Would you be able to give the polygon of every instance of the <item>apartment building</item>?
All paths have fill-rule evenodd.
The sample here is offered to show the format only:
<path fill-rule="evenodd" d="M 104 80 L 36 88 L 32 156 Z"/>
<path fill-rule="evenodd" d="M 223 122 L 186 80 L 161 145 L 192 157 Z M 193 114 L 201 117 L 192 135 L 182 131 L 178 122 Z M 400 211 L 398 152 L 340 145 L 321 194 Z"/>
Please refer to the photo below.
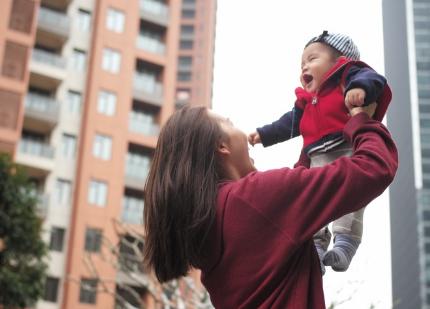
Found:
<path fill-rule="evenodd" d="M 44 238 L 50 247 L 50 260 L 44 298 L 36 307 L 45 309 L 110 308 L 121 307 L 116 296 L 127 299 L 130 288 L 144 299 L 148 297 L 144 289 L 124 275 L 123 270 L 132 265 L 137 276 L 143 276 L 145 271 L 136 261 L 111 259 L 113 250 L 126 257 L 134 254 L 126 244 L 141 248 L 143 244 L 128 231 L 142 233 L 143 189 L 160 127 L 177 108 L 185 104 L 211 105 L 216 1 L 189 0 L 28 0 L 1 0 L 0 8 L 4 16 L 0 25 L 0 151 L 11 153 L 17 163 L 25 167 L 40 197 L 39 211 L 44 220 L 45 233 Z"/>
<path fill-rule="evenodd" d="M 430 308 L 430 0 L 383 0 L 385 60 L 386 74 L 393 91 L 393 100 L 388 111 L 388 124 L 398 147 L 400 162 L 397 176 L 390 188 L 391 251 L 392 261 L 392 286 L 393 308 L 418 308 L 422 309 Z"/>

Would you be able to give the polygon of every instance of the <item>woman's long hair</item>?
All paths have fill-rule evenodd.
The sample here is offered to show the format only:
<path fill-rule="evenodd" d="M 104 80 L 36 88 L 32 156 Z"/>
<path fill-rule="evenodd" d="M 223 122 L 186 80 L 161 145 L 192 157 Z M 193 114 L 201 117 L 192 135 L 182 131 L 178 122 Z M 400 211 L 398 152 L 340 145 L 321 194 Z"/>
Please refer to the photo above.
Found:
<path fill-rule="evenodd" d="M 216 152 L 223 134 L 217 120 L 209 116 L 206 107 L 186 107 L 171 116 L 161 131 L 148 177 L 145 187 L 144 208 L 144 220 L 146 236 L 144 251 L 144 258 L 145 264 L 154 270 L 159 281 L 163 282 L 186 275 L 191 266 L 198 267 L 203 254 L 202 248 L 215 217 L 215 210 L 217 194 L 217 185 L 219 181 L 219 171 Z"/>

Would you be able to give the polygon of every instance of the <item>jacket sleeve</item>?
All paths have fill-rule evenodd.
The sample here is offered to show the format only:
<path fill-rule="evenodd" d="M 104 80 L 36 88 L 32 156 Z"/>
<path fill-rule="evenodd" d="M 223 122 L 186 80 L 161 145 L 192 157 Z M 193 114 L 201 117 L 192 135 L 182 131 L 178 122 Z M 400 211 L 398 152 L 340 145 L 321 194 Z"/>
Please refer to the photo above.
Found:
<path fill-rule="evenodd" d="M 235 196 L 239 197 L 262 216 L 266 222 L 274 225 L 279 232 L 297 244 L 311 239 L 315 232 L 335 219 L 365 206 L 383 192 L 393 180 L 398 165 L 397 150 L 388 130 L 380 122 L 372 120 L 364 113 L 360 113 L 349 120 L 344 129 L 345 138 L 352 143 L 354 151 L 352 157 L 341 158 L 324 167 L 310 168 L 298 167 L 294 169 L 285 168 L 263 172 L 255 172 L 241 179 L 235 187 Z"/>
<path fill-rule="evenodd" d="M 345 81 L 345 94 L 350 90 L 355 88 L 359 88 L 363 89 L 366 93 L 365 101 L 364 105 L 367 105 L 375 101 L 382 94 L 383 89 L 387 82 L 385 77 L 379 74 L 371 68 L 365 67 L 351 66 L 347 74 Z"/>
<path fill-rule="evenodd" d="M 299 128 L 300 121 L 302 116 L 303 112 L 300 108 L 294 107 L 292 110 L 286 113 L 279 119 L 270 124 L 257 128 L 257 132 L 259 133 L 263 146 L 266 147 L 282 142 L 300 135 Z"/>

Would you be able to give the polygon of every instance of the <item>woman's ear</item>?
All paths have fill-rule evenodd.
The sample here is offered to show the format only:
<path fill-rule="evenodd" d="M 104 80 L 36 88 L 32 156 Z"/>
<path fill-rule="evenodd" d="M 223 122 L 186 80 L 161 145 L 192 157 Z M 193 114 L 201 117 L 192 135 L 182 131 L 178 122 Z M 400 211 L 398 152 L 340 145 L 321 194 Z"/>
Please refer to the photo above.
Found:
<path fill-rule="evenodd" d="M 221 142 L 218 147 L 217 149 L 217 153 L 224 155 L 229 155 L 231 153 L 229 147 L 226 142 Z"/>

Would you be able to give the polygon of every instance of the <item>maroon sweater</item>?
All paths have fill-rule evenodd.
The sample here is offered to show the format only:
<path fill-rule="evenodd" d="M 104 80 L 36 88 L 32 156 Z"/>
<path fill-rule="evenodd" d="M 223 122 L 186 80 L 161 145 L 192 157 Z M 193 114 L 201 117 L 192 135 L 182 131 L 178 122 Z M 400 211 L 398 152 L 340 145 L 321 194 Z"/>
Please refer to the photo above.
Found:
<path fill-rule="evenodd" d="M 363 207 L 383 192 L 392 181 L 397 168 L 397 151 L 388 131 L 381 123 L 370 119 L 365 113 L 360 113 L 349 120 L 344 129 L 345 138 L 353 144 L 354 153 L 352 157 L 339 159 L 327 166 L 311 169 L 301 166 L 293 169 L 284 168 L 260 172 L 254 172 L 237 181 L 226 182 L 220 185 L 218 197 L 216 220 L 212 227 L 205 249 L 207 256 L 202 265 L 202 282 L 209 292 L 213 305 L 217 308 L 235 309 L 240 308 L 288 308 L 299 309 L 310 308 L 314 309 L 325 308 L 321 272 L 317 255 L 312 238 L 315 232 L 333 220 Z"/>

